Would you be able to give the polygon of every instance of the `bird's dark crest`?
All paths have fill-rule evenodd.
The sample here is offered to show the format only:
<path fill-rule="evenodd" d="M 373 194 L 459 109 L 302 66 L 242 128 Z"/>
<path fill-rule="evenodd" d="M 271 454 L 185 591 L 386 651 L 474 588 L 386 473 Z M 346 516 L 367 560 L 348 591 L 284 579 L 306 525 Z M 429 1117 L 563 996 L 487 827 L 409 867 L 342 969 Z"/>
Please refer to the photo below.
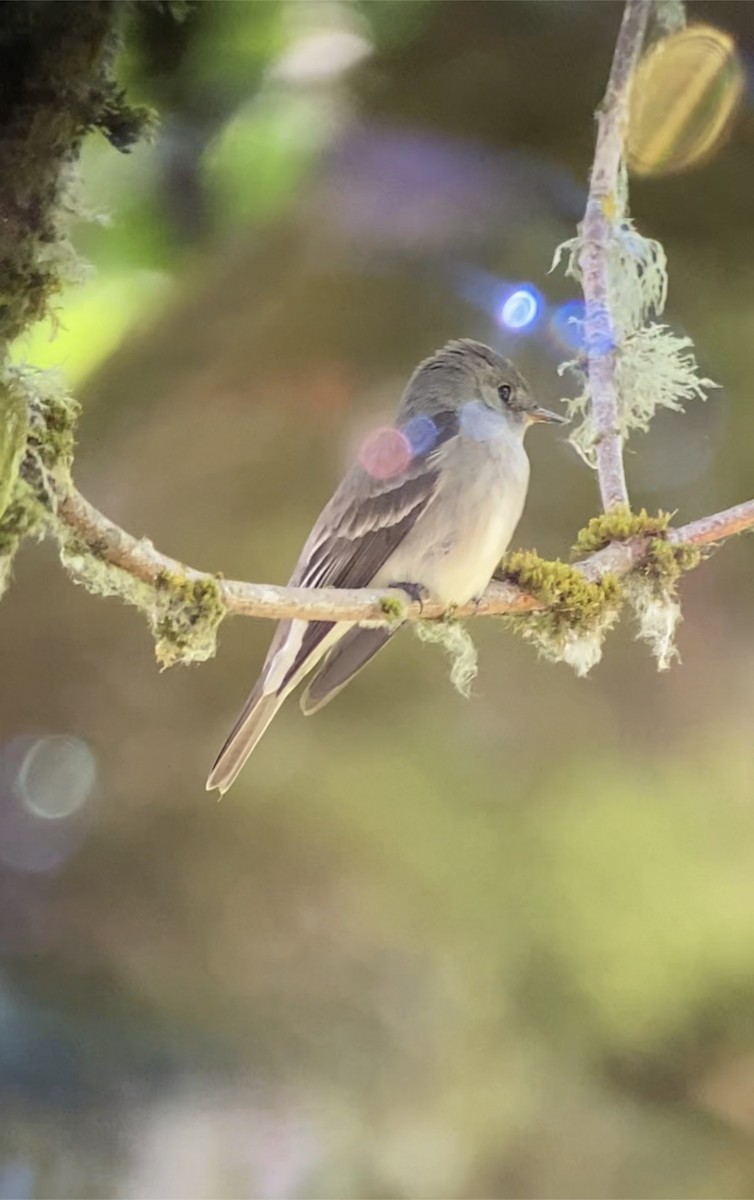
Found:
<path fill-rule="evenodd" d="M 472 339 L 462 338 L 452 340 L 420 363 L 414 372 L 409 384 L 418 377 L 438 369 L 466 371 L 470 368 L 484 366 L 503 376 L 510 374 L 517 378 L 519 373 L 510 361 L 485 344 Z"/>

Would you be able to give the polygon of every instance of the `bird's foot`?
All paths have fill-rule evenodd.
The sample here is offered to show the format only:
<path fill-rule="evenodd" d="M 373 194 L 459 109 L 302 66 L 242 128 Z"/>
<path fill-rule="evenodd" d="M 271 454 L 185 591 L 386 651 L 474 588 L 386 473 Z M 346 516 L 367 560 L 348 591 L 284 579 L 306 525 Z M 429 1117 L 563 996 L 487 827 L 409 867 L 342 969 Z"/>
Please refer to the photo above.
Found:
<path fill-rule="evenodd" d="M 408 595 L 412 602 L 418 603 L 420 607 L 420 612 L 423 612 L 424 602 L 430 598 L 430 594 L 427 588 L 420 584 L 411 582 L 401 581 L 397 581 L 390 584 L 390 586 L 401 590 Z"/>

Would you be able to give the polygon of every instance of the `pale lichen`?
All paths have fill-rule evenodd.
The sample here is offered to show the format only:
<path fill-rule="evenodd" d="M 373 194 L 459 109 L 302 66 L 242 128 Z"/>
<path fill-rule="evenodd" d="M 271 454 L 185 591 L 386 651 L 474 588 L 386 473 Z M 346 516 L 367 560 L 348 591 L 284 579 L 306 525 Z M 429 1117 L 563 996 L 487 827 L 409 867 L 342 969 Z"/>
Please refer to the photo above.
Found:
<path fill-rule="evenodd" d="M 216 654 L 218 628 L 227 611 L 219 581 L 209 576 L 195 577 L 165 570 L 159 573 L 154 584 L 140 579 L 129 572 L 109 562 L 99 554 L 97 546 L 84 542 L 68 529 L 61 526 L 57 531 L 62 562 L 71 577 L 94 595 L 117 598 L 144 613 L 155 642 L 155 655 L 162 668 L 205 661 Z"/>
<path fill-rule="evenodd" d="M 617 432 L 625 439 L 633 429 L 646 431 L 656 410 L 661 407 L 679 411 L 690 398 L 705 398 L 706 390 L 718 385 L 699 375 L 691 339 L 674 334 L 667 325 L 649 319 L 662 314 L 666 303 L 668 282 L 666 256 L 660 242 L 642 237 L 628 217 L 614 219 L 607 251 L 609 294 L 606 313 L 586 315 L 584 351 L 600 356 L 614 353 L 617 400 Z M 567 400 L 570 418 L 577 423 L 569 439 L 584 460 L 594 467 L 597 435 L 589 383 L 583 355 L 561 365 L 558 372 L 570 371 L 578 380 L 579 394 Z M 551 270 L 565 258 L 565 273 L 582 283 L 581 256 L 585 244 L 580 236 L 564 242 L 556 249 Z M 604 318 L 590 323 L 590 315 Z"/>
<path fill-rule="evenodd" d="M 622 417 L 621 432 L 625 436 L 631 428 L 646 432 L 656 409 L 662 407 L 678 412 L 682 411 L 686 402 L 691 399 L 706 400 L 706 390 L 719 386 L 707 377 L 699 378 L 692 340 L 688 337 L 678 336 L 666 325 L 655 322 L 641 327 L 626 336 L 616 362 L 617 390 L 622 403 Z"/>
<path fill-rule="evenodd" d="M 674 659 L 681 659 L 675 644 L 675 634 L 682 615 L 677 595 L 677 583 L 683 573 L 696 567 L 703 556 L 697 547 L 656 537 L 650 541 L 644 561 L 626 581 L 625 594 L 636 618 L 639 638 L 648 644 L 657 662 L 658 670 L 667 670 Z"/>
<path fill-rule="evenodd" d="M 622 203 L 614 208 L 616 215 L 608 248 L 608 273 L 611 290 L 610 319 L 619 340 L 640 326 L 651 313 L 661 314 L 666 303 L 668 282 L 666 254 L 660 242 L 640 235 L 630 218 L 616 216 L 623 207 Z M 551 270 L 555 269 L 565 257 L 565 274 L 581 282 L 582 278 L 580 259 L 583 249 L 583 238 L 577 236 L 559 245 L 555 250 Z"/>
<path fill-rule="evenodd" d="M 667 33 L 674 32 L 683 28 L 686 23 L 685 5 L 683 0 L 655 0 L 654 17 L 658 27 Z"/>
<path fill-rule="evenodd" d="M 669 669 L 674 658 L 680 661 L 680 655 L 675 644 L 676 629 L 682 618 L 682 610 L 673 589 L 662 590 L 649 585 L 638 576 L 629 582 L 626 592 L 627 599 L 631 606 L 637 621 L 638 631 L 637 636 L 648 644 L 660 671 Z"/>
<path fill-rule="evenodd" d="M 97 552 L 97 547 L 85 542 L 67 527 L 59 525 L 56 531 L 61 561 L 71 578 L 94 595 L 105 597 L 116 597 L 147 614 L 154 603 L 154 590 L 151 585 L 109 562 Z"/>
<path fill-rule="evenodd" d="M 461 695 L 468 699 L 471 687 L 478 671 L 477 651 L 473 641 L 465 626 L 452 617 L 437 621 L 418 621 L 414 623 L 414 630 L 420 641 L 438 644 L 444 648 L 451 660 L 450 680 L 452 684 Z"/>

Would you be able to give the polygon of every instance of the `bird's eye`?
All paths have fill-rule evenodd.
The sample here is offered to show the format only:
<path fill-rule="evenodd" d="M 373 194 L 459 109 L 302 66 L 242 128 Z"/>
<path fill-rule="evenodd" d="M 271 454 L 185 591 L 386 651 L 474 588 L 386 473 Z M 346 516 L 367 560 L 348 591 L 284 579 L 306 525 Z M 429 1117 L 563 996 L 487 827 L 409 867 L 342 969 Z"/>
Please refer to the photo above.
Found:
<path fill-rule="evenodd" d="M 500 398 L 503 403 L 508 404 L 510 401 L 512 393 L 512 387 L 508 384 L 503 384 L 498 387 L 498 393 Z"/>

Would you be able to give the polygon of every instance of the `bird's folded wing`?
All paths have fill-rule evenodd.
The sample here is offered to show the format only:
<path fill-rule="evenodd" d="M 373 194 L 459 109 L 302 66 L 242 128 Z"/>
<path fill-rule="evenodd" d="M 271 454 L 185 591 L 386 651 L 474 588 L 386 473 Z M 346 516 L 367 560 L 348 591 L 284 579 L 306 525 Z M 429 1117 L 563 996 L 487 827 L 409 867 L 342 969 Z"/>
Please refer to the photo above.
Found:
<path fill-rule="evenodd" d="M 405 470 L 388 479 L 376 479 L 359 463 L 352 467 L 315 524 L 290 580 L 290 586 L 357 588 L 369 586 L 377 573 L 401 543 L 436 495 L 443 454 L 458 426 L 451 420 L 437 420 L 438 435 L 428 453 L 414 455 Z M 333 626 L 332 622 L 314 621 L 307 624 L 282 677 L 281 686 L 287 687 Z M 272 662 L 288 639 L 292 622 L 282 622 L 270 650 L 267 663 Z"/>
<path fill-rule="evenodd" d="M 431 503 L 436 494 L 443 453 L 459 426 L 455 412 L 436 413 L 430 421 L 436 434 L 423 452 L 412 455 L 404 470 L 390 478 L 376 478 L 358 463 L 350 470 L 315 525 L 290 580 L 290 586 L 358 588 L 368 586 Z M 294 620 L 279 622 L 261 674 L 218 757 L 207 782 L 208 788 L 228 789 L 287 694 L 342 636 L 336 622 Z M 362 650 L 380 647 L 369 639 L 366 647 L 352 646 L 351 674 L 368 656 Z M 336 689 L 345 683 L 333 662 Z M 325 703 L 326 696 L 319 694 L 318 703 Z M 342 624 L 342 633 L 347 633 L 349 624 Z"/>

